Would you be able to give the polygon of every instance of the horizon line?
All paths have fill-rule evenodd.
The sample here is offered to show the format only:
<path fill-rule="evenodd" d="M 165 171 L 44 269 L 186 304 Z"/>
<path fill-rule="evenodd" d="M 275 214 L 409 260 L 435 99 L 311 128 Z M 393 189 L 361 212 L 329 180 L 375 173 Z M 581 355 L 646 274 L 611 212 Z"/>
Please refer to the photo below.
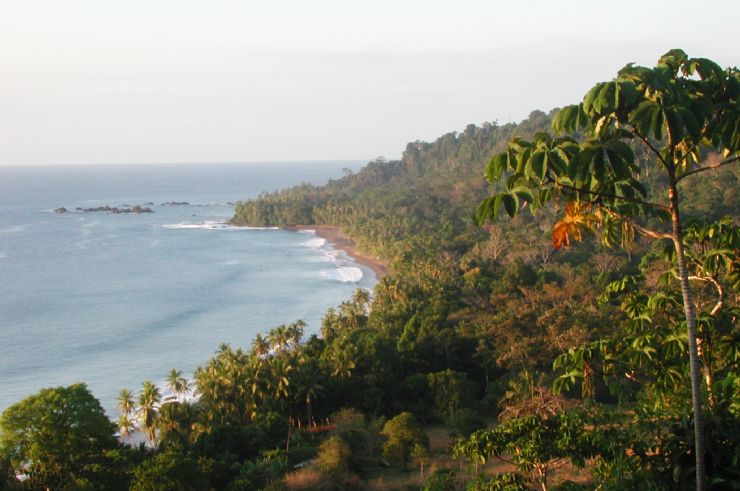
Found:
<path fill-rule="evenodd" d="M 142 162 L 97 162 L 93 163 L 89 162 L 83 163 L 23 163 L 25 164 L 0 163 L 0 167 L 52 167 L 75 166 L 118 166 L 151 165 L 188 165 L 221 164 L 225 165 L 274 164 L 309 163 L 325 163 L 344 162 L 359 163 L 364 162 L 368 163 L 381 157 L 374 158 L 334 159 L 316 159 L 294 160 L 285 159 L 275 160 L 260 160 L 208 161 L 164 161 Z"/>

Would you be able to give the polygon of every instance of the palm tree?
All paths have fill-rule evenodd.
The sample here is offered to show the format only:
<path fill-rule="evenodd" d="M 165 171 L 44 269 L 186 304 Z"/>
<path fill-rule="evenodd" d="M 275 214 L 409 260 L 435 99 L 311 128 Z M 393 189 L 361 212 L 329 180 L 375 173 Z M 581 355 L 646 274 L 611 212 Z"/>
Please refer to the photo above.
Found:
<path fill-rule="evenodd" d="M 152 447 L 156 448 L 156 429 L 157 415 L 161 399 L 160 392 L 158 388 L 150 381 L 145 381 L 139 395 L 139 402 L 138 415 L 145 434 Z"/>
<path fill-rule="evenodd" d="M 130 438 L 132 434 L 136 428 L 134 420 L 129 416 L 129 413 L 124 413 L 122 412 L 119 417 L 117 421 L 117 426 L 123 442 Z"/>
<path fill-rule="evenodd" d="M 370 302 L 370 293 L 367 289 L 361 288 L 357 288 L 352 297 L 352 301 L 366 311 L 367 307 Z"/>
<path fill-rule="evenodd" d="M 261 333 L 256 335 L 251 344 L 252 348 L 252 352 L 255 356 L 259 357 L 263 357 L 269 354 L 270 348 L 270 343 Z"/>
<path fill-rule="evenodd" d="M 118 403 L 117 405 L 122 416 L 131 414 L 135 408 L 134 397 L 132 392 L 125 388 L 120 390 L 119 394 L 117 399 Z"/>
<path fill-rule="evenodd" d="M 286 333 L 288 338 L 288 342 L 292 350 L 296 350 L 300 344 L 304 333 L 306 324 L 303 320 L 299 320 L 287 326 Z"/>
<path fill-rule="evenodd" d="M 345 342 L 335 342 L 331 349 L 328 359 L 330 365 L 331 375 L 340 379 L 340 380 L 344 380 L 350 377 L 352 370 L 356 368 L 356 365 L 354 361 L 355 349 L 350 343 L 345 340 Z"/>
<path fill-rule="evenodd" d="M 293 367 L 285 357 L 274 357 L 271 361 L 270 367 L 269 384 L 272 394 L 275 400 L 281 400 L 281 410 L 284 408 L 282 399 L 288 398 L 290 393 L 289 391 L 290 383 L 289 374 L 293 369 Z"/>
<path fill-rule="evenodd" d="M 296 397 L 304 400 L 306 407 L 307 421 L 310 428 L 313 421 L 313 404 L 318 396 L 324 389 L 320 382 L 322 378 L 320 371 L 315 363 L 305 367 L 301 371 L 301 377 L 296 388 Z"/>
<path fill-rule="evenodd" d="M 172 393 L 174 395 L 169 397 L 172 399 L 178 400 L 182 397 L 187 395 L 190 390 L 190 384 L 186 378 L 182 376 L 182 371 L 173 368 L 170 372 L 167 378 L 167 387 Z"/>
<path fill-rule="evenodd" d="M 269 331 L 267 338 L 273 350 L 277 351 L 281 351 L 289 344 L 290 338 L 288 328 L 285 324 L 283 324 Z"/>

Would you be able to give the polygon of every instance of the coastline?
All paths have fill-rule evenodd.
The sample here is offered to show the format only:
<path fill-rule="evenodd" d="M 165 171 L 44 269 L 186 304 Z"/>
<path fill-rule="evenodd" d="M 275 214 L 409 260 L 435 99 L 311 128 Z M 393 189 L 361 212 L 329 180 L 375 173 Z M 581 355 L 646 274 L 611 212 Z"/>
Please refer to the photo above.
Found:
<path fill-rule="evenodd" d="M 295 231 L 302 230 L 314 230 L 317 236 L 323 238 L 335 248 L 344 252 L 355 260 L 358 264 L 366 267 L 372 270 L 375 274 L 378 281 L 389 273 L 386 263 L 378 259 L 364 254 L 356 249 L 356 244 L 352 238 L 346 235 L 336 226 L 324 225 L 292 225 L 281 227 L 282 229 Z"/>

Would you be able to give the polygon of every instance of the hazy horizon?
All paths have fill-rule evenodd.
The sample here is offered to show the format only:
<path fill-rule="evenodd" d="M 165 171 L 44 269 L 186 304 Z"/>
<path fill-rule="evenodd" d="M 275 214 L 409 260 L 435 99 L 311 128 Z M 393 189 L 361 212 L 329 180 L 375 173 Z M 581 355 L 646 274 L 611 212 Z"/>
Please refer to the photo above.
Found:
<path fill-rule="evenodd" d="M 54 1 L 29 0 L 3 2 L 0 12 L 0 165 L 111 164 L 370 160 L 376 156 L 398 159 L 407 142 L 432 139 L 470 124 L 518 122 L 537 109 L 545 111 L 578 101 L 594 83 L 612 78 L 628 62 L 651 66 L 667 49 L 682 48 L 692 57 L 708 57 L 727 67 L 740 64 L 735 35 L 740 3 L 720 0 L 701 8 L 685 0 L 649 2 L 629 0 L 615 4 L 582 1 L 548 2 L 541 0 L 510 2 L 375 1 L 337 0 L 255 2 L 174 0 L 116 2 L 103 0 Z"/>

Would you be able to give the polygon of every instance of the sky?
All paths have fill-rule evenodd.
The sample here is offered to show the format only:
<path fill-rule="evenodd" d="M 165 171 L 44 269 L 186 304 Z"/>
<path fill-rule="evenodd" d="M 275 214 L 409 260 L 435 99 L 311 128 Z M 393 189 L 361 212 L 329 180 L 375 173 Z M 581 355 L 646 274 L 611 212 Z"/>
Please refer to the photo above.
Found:
<path fill-rule="evenodd" d="M 408 141 L 434 139 L 450 131 L 462 131 L 468 123 L 520 121 L 535 109 L 548 110 L 578 101 L 594 83 L 611 78 L 628 62 L 651 66 L 667 50 L 680 46 L 691 56 L 712 58 L 723 66 L 740 66 L 740 49 L 737 40 L 738 0 L 693 1 L 461 0 L 268 0 L 1 0 L 0 5 L 0 165 L 282 161 L 399 158 Z"/>

